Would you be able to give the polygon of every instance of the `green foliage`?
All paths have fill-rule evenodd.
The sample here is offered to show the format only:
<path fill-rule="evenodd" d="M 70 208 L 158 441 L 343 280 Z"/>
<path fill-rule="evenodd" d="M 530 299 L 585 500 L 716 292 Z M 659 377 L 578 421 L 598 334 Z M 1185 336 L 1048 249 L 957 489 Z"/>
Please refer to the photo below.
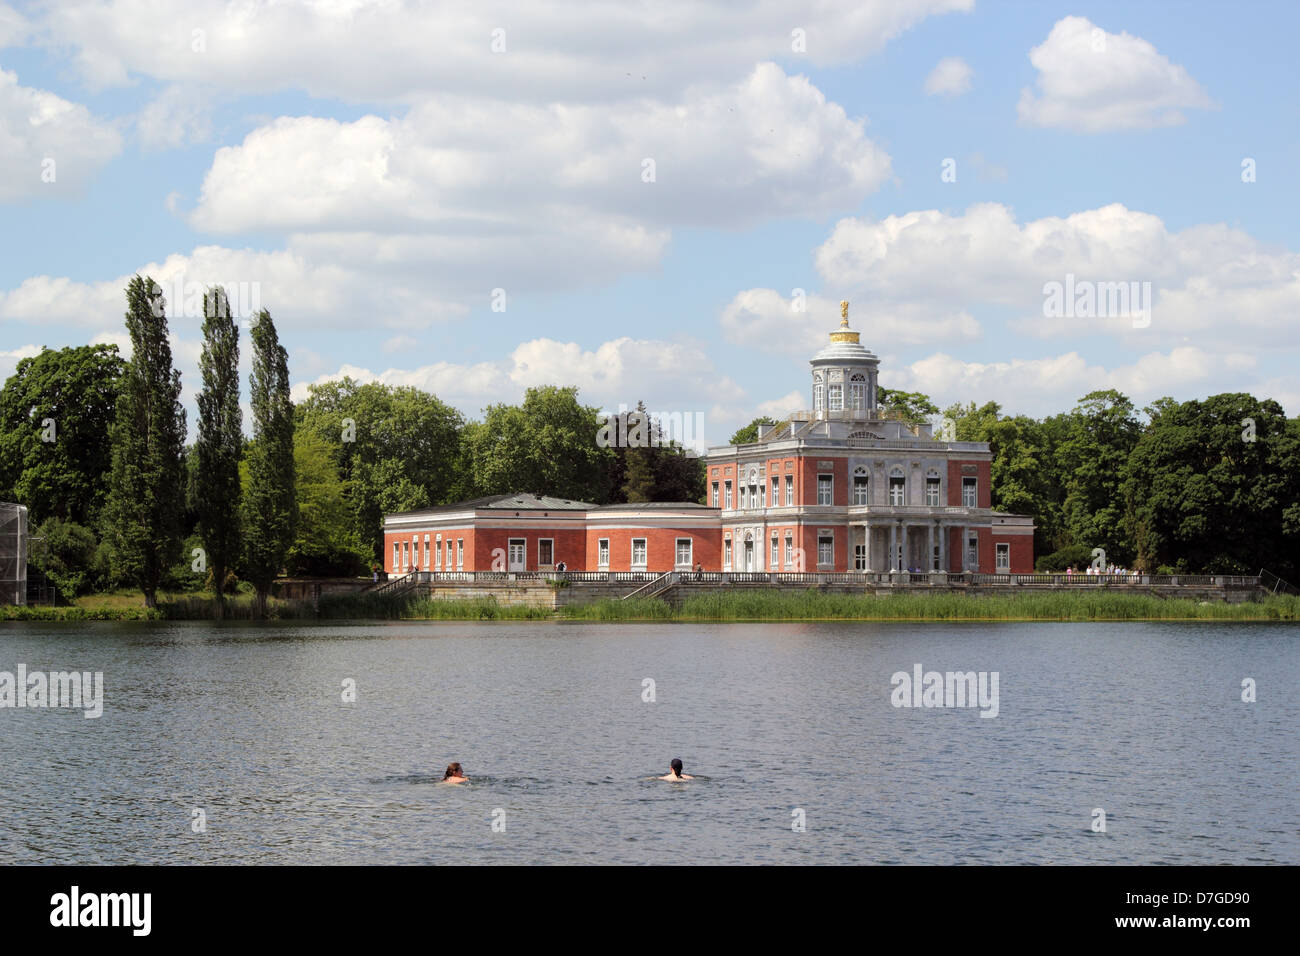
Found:
<path fill-rule="evenodd" d="M 485 409 L 484 422 L 466 427 L 464 434 L 465 465 L 472 482 L 471 497 L 520 491 L 551 495 L 562 498 L 602 503 L 610 501 L 610 461 L 614 450 L 596 445 L 596 434 L 601 425 L 598 409 L 578 404 L 576 387 L 548 386 L 528 389 L 522 406 L 493 405 Z"/>
<path fill-rule="evenodd" d="M 193 490 L 199 529 L 212 577 L 218 614 L 224 609 L 224 587 L 217 588 L 214 582 L 224 582 L 238 560 L 241 536 L 239 465 L 243 449 L 242 416 L 239 404 L 238 334 L 224 289 L 214 288 L 206 293 L 204 299 L 203 345 L 200 361 L 202 386 L 197 398 L 199 416 L 198 437 L 194 450 Z"/>
<path fill-rule="evenodd" d="M 774 425 L 778 422 L 767 416 L 761 416 L 754 419 L 747 425 L 736 431 L 729 440 L 730 445 L 750 444 L 756 442 L 758 438 L 758 425 Z"/>
<path fill-rule="evenodd" d="M 253 435 L 247 454 L 247 486 L 244 496 L 244 576 L 256 587 L 256 605 L 258 616 L 264 615 L 272 581 L 282 571 L 287 553 L 294 540 L 297 515 L 294 463 L 294 409 L 289 397 L 289 378 L 286 352 L 280 344 L 269 312 L 262 310 L 252 325 L 253 358 L 250 383 Z"/>
<path fill-rule="evenodd" d="M 913 425 L 917 425 L 927 422 L 931 416 L 939 413 L 939 409 L 931 400 L 928 395 L 884 388 L 877 386 L 877 403 L 886 413 L 898 415 Z"/>
<path fill-rule="evenodd" d="M 309 397 L 295 409 L 299 429 L 311 432 L 329 448 L 350 509 L 352 531 L 365 548 L 368 558 L 382 558 L 382 515 L 472 497 L 473 483 L 462 470 L 461 431 L 464 421 L 460 413 L 430 394 L 415 388 L 365 384 L 347 378 L 309 387 Z"/>
<path fill-rule="evenodd" d="M 1035 570 L 1041 572 L 1062 572 L 1071 567 L 1086 572 L 1092 561 L 1092 549 L 1086 545 L 1069 545 L 1051 553 L 1040 557 L 1035 562 Z"/>
<path fill-rule="evenodd" d="M 304 429 L 296 432 L 294 438 L 294 457 L 299 520 L 294 541 L 285 558 L 289 575 L 324 576 L 356 576 L 364 573 L 368 567 L 369 549 L 357 532 L 332 450 L 327 442 L 315 432 Z"/>
<path fill-rule="evenodd" d="M 1148 410 L 1152 420 L 1123 466 L 1123 493 L 1126 527 L 1141 566 L 1228 573 L 1256 573 L 1262 566 L 1294 579 L 1300 554 L 1300 527 L 1296 504 L 1300 499 L 1300 421 L 1287 419 L 1281 407 L 1272 399 L 1260 401 L 1247 394 L 1231 393 L 1180 403 L 1166 398 Z"/>
<path fill-rule="evenodd" d="M 58 591 L 63 600 L 70 600 L 91 590 L 95 583 L 95 561 L 98 542 L 93 532 L 83 525 L 56 517 L 51 517 L 42 522 L 35 530 L 29 557 L 30 563 L 41 572 Z"/>
<path fill-rule="evenodd" d="M 112 465 L 108 496 L 104 508 L 103 531 L 111 543 L 116 575 L 133 580 L 143 591 L 147 607 L 155 606 L 157 590 L 167 568 L 179 556 L 181 512 L 184 504 L 183 445 L 186 416 L 180 402 L 180 373 L 173 369 L 162 292 L 152 280 L 135 276 L 127 286 L 126 326 L 132 342 L 133 355 L 122 378 L 111 431 Z"/>
<path fill-rule="evenodd" d="M 112 462 L 112 445 L 104 439 L 115 420 L 118 389 L 126 368 L 114 344 L 43 350 L 36 356 L 22 359 L 0 393 L 0 499 L 26 503 L 32 523 L 55 517 L 81 524 L 93 524 L 103 504 Z"/>

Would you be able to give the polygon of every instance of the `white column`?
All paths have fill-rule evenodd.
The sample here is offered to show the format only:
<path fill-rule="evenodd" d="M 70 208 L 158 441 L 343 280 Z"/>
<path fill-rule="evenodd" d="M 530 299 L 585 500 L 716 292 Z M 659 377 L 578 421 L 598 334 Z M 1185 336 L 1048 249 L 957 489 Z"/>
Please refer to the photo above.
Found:
<path fill-rule="evenodd" d="M 910 553 L 910 524 L 904 523 L 902 527 L 902 553 L 900 557 L 900 570 L 910 570 L 910 565 L 909 561 Z"/>
<path fill-rule="evenodd" d="M 871 538 L 869 522 L 863 521 L 864 537 L 864 546 L 865 558 L 864 569 L 868 572 L 872 571 L 871 544 Z"/>
<path fill-rule="evenodd" d="M 933 521 L 928 523 L 927 547 L 926 558 L 924 570 L 927 572 L 933 572 L 934 542 L 934 538 L 935 526 Z"/>
<path fill-rule="evenodd" d="M 960 549 L 961 561 L 961 568 L 963 572 L 969 571 L 967 556 L 968 554 L 967 544 L 968 536 L 968 529 L 964 524 L 961 529 Z"/>
<path fill-rule="evenodd" d="M 898 526 L 896 521 L 890 521 L 890 533 L 889 544 L 890 548 L 889 559 L 889 570 L 892 572 L 897 570 L 897 536 Z"/>

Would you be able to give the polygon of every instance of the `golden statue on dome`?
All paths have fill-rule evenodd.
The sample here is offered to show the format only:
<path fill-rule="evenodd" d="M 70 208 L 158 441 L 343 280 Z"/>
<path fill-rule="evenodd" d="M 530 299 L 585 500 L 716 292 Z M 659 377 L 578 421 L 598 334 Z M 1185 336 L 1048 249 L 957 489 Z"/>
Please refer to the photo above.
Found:
<path fill-rule="evenodd" d="M 840 301 L 841 315 L 842 316 L 841 323 L 841 327 L 848 328 L 848 314 L 849 302 L 845 300 Z"/>

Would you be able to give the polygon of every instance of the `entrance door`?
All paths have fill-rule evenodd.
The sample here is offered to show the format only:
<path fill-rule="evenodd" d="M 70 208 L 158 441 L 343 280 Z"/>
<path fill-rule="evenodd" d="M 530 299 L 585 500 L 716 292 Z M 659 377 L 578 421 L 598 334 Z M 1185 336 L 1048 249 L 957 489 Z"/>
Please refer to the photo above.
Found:
<path fill-rule="evenodd" d="M 525 570 L 526 564 L 526 543 L 524 539 L 510 539 L 508 543 L 508 572 L 521 572 Z"/>
<path fill-rule="evenodd" d="M 855 570 L 860 571 L 865 571 L 866 565 L 866 560 L 865 545 L 857 544 L 855 547 Z"/>
<path fill-rule="evenodd" d="M 970 537 L 967 543 L 967 556 L 966 567 L 967 571 L 974 572 L 978 572 L 978 538 Z"/>

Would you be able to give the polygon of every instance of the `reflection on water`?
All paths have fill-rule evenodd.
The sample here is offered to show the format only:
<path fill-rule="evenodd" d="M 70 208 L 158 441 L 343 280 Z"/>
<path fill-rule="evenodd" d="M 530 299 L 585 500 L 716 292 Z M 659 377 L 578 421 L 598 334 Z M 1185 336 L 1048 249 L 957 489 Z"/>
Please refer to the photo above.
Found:
<path fill-rule="evenodd" d="M 403 624 L 138 624 L 0 625 L 0 671 L 103 671 L 104 716 L 91 720 L 72 710 L 0 709 L 0 758 L 6 771 L 0 845 L 11 861 L 48 863 L 825 862 L 930 863 L 1300 863 L 1298 802 L 1300 628 L 1254 624 L 775 624 L 769 625 Z M 1001 707 L 993 720 L 970 708 L 895 708 L 890 676 L 919 664 L 927 671 L 998 671 Z M 443 786 L 443 769 L 460 760 L 471 781 Z M 676 755 L 694 781 L 659 781 Z M 1259 683 L 1256 703 L 1241 702 L 1241 682 L 1249 676 Z M 1097 808 L 1106 811 L 1106 833 L 1091 830 Z M 642 700 L 644 679 L 654 680 L 654 702 Z M 343 702 L 346 681 L 355 681 L 356 703 Z M 207 829 L 194 833 L 197 810 Z"/>

